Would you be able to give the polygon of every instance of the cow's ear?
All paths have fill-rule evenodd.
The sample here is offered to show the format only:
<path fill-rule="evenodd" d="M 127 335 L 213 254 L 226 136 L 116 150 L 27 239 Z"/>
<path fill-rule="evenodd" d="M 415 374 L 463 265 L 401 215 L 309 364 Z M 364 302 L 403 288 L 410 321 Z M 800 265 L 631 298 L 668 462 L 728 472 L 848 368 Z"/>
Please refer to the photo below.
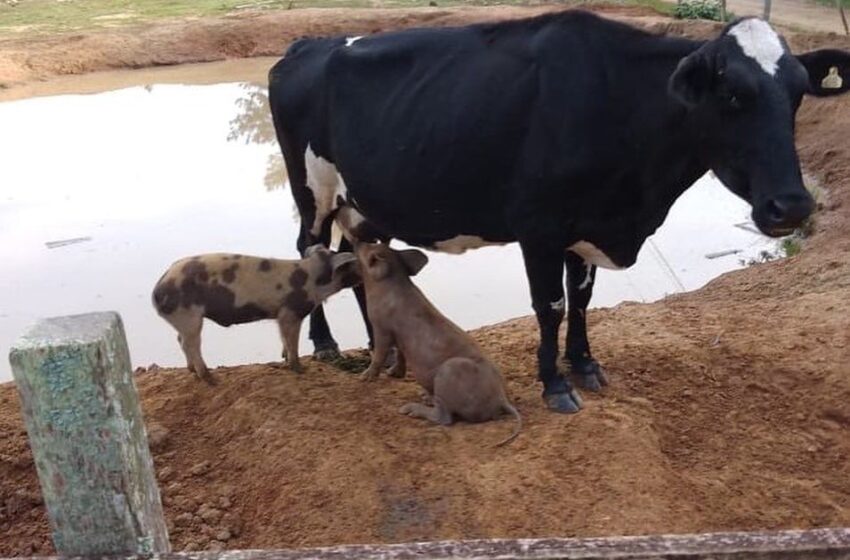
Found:
<path fill-rule="evenodd" d="M 822 49 L 799 55 L 796 57 L 806 69 L 809 76 L 809 93 L 818 97 L 835 95 L 844 93 L 850 90 L 850 52 L 834 49 Z"/>
<path fill-rule="evenodd" d="M 711 69 L 706 58 L 702 53 L 696 52 L 682 59 L 668 81 L 668 89 L 671 96 L 689 108 L 695 107 L 709 91 L 711 80 Z"/>
<path fill-rule="evenodd" d="M 414 249 L 409 249 L 398 252 L 401 261 L 404 265 L 409 276 L 415 276 L 428 263 L 428 257 L 421 251 Z"/>

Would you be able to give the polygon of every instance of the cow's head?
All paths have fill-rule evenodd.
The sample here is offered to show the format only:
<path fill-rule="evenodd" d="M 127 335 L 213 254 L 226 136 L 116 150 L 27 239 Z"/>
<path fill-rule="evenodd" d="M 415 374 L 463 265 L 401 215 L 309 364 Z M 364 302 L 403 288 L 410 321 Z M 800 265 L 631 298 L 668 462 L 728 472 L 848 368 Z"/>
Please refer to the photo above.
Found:
<path fill-rule="evenodd" d="M 784 40 L 764 21 L 756 18 L 746 18 L 730 24 L 719 37 L 706 43 L 681 61 L 669 81 L 669 89 L 674 98 L 683 103 L 689 112 L 689 121 L 696 131 L 701 159 L 730 190 L 751 204 L 753 219 L 761 231 L 773 237 L 788 234 L 809 216 L 813 208 L 813 199 L 804 187 L 794 141 L 794 118 L 804 94 L 825 96 L 843 93 L 850 89 L 850 53 L 836 50 L 821 50 L 795 56 L 789 50 Z"/>

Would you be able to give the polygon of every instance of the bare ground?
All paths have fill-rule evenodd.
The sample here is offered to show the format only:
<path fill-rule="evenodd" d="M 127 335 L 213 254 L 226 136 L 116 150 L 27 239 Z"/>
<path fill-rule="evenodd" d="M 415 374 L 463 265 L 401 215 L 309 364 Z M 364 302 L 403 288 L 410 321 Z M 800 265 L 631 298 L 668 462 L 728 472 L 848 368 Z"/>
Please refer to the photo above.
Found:
<path fill-rule="evenodd" d="M 608 367 L 613 384 L 601 395 L 586 395 L 586 410 L 569 418 L 545 412 L 534 377 L 537 334 L 533 320 L 525 317 L 473 333 L 505 372 L 509 391 L 527 423 L 518 441 L 497 451 L 488 447 L 511 431 L 510 421 L 438 429 L 396 414 L 397 406 L 419 394 L 412 381 L 385 380 L 366 386 L 350 375 L 311 361 L 302 377 L 263 364 L 217 370 L 221 384 L 214 388 L 199 384 L 183 369 L 154 369 L 137 375 L 173 544 L 176 549 L 257 548 L 483 537 L 581 536 L 670 532 L 850 526 L 850 142 L 850 99 L 806 100 L 798 117 L 798 147 L 808 170 L 822 178 L 828 195 L 815 232 L 797 257 L 725 275 L 700 290 L 652 304 L 629 304 L 590 312 L 590 334 L 598 358 Z M 0 386 L 0 555 L 46 554 L 51 551 L 47 523 L 13 385 Z M 336 21 L 323 13 L 303 13 L 298 28 L 291 19 L 283 32 L 268 14 L 255 21 L 234 20 L 230 44 L 255 46 L 232 50 L 233 56 L 278 52 L 287 39 L 309 32 L 373 30 L 416 23 L 457 23 L 491 16 L 461 9 L 403 13 L 336 11 Z M 64 71 L 216 57 L 231 49 L 212 37 L 227 25 L 220 21 L 183 30 L 199 42 L 182 42 L 152 28 L 144 32 L 161 37 L 143 58 L 136 49 L 137 35 L 117 43 L 116 50 L 78 57 L 76 67 L 50 55 L 61 43 L 32 48 L 27 80 Z M 850 47 L 845 38 L 793 33 L 788 37 L 796 50 L 824 46 Z M 704 34 L 715 28 L 710 24 L 671 23 L 641 16 L 637 21 L 682 33 Z M 530 12 L 512 7 L 495 15 L 511 17 Z M 135 52 L 141 57 L 111 58 L 109 52 Z M 0 44 L 0 60 L 6 60 L 10 46 Z M 166 55 L 171 42 L 182 49 Z"/>

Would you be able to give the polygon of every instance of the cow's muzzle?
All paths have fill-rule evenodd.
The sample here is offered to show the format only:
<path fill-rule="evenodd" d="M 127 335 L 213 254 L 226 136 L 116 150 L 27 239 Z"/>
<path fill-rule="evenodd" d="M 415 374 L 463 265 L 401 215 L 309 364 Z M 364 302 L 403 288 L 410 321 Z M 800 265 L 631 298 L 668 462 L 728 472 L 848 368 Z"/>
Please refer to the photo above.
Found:
<path fill-rule="evenodd" d="M 779 237 L 791 234 L 796 228 L 800 227 L 811 214 L 814 208 L 814 201 L 810 194 L 805 191 L 800 194 L 785 194 L 769 198 L 753 210 L 753 219 L 759 229 L 766 235 L 773 237 Z"/>

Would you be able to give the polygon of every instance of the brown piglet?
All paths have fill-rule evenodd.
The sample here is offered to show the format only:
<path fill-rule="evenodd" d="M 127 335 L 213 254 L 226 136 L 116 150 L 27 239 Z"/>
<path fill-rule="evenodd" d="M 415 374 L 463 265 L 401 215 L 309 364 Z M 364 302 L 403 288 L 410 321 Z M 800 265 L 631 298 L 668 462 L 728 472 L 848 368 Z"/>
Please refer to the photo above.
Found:
<path fill-rule="evenodd" d="M 496 445 L 503 445 L 511 441 L 519 434 L 522 424 L 520 415 L 507 399 L 501 374 L 493 362 L 488 359 L 471 336 L 439 312 L 413 283 L 410 277 L 417 274 L 427 263 L 426 254 L 414 249 L 395 251 L 385 244 L 358 243 L 356 251 L 366 292 L 367 308 L 374 335 L 374 351 L 370 367 L 361 376 L 364 381 L 376 379 L 391 347 L 397 347 L 397 360 L 389 374 L 402 378 L 408 367 L 430 398 L 431 406 L 419 403 L 407 403 L 400 409 L 401 413 L 449 426 L 456 419 L 472 422 L 489 421 L 507 412 L 517 420 L 513 434 Z"/>
<path fill-rule="evenodd" d="M 178 340 L 185 355 L 189 370 L 208 383 L 214 382 L 201 355 L 201 331 L 204 317 L 223 326 L 252 322 L 264 319 L 275 319 L 279 326 L 284 348 L 283 355 L 292 371 L 301 372 L 298 356 L 298 343 L 302 321 L 316 306 L 341 289 L 361 283 L 357 261 L 352 253 L 333 253 L 321 245 L 315 245 L 305 250 L 305 258 L 298 260 L 284 260 L 234 254 L 215 253 L 184 258 L 171 265 L 157 283 L 153 291 L 153 304 L 158 313 L 178 331 Z"/>

